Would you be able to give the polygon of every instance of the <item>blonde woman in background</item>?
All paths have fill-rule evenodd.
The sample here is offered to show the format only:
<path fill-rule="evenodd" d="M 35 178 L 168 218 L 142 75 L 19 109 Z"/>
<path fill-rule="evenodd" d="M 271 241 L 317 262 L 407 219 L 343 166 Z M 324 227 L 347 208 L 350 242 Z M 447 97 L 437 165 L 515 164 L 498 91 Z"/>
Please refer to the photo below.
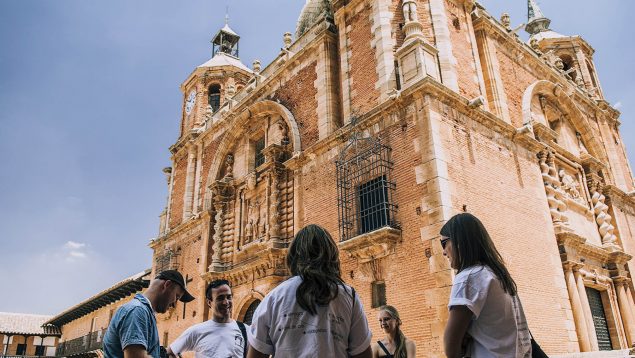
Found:
<path fill-rule="evenodd" d="M 376 342 L 372 348 L 374 358 L 380 357 L 393 358 L 412 358 L 416 357 L 416 348 L 415 343 L 411 340 L 407 339 L 401 330 L 401 326 L 402 322 L 398 312 L 395 307 L 389 305 L 381 306 L 378 316 L 379 323 L 382 330 L 386 335 L 384 339 Z"/>

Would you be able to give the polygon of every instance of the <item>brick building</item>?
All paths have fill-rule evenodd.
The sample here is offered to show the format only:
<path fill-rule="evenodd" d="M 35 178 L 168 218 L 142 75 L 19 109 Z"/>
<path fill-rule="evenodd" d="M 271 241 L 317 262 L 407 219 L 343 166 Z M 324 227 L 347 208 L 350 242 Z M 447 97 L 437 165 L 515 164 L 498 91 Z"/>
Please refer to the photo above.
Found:
<path fill-rule="evenodd" d="M 453 273 L 442 254 L 438 233 L 443 223 L 457 212 L 468 211 L 483 219 L 518 285 L 532 332 L 547 352 L 557 354 L 628 349 L 635 343 L 635 315 L 632 276 L 635 247 L 635 195 L 633 178 L 619 130 L 619 113 L 605 101 L 593 58 L 593 48 L 581 36 L 557 34 L 533 0 L 528 0 L 527 44 L 510 28 L 509 17 L 494 18 L 474 0 L 309 0 L 300 15 L 295 36 L 285 33 L 281 53 L 264 69 L 257 60 L 250 69 L 239 60 L 239 36 L 227 24 L 214 36 L 212 59 L 194 69 L 182 84 L 183 108 L 179 138 L 170 149 L 173 166 L 165 169 L 169 192 L 158 238 L 152 242 L 154 274 L 169 267 L 181 270 L 198 300 L 178 306 L 158 318 L 162 345 L 173 341 L 184 329 L 209 317 L 203 294 L 207 281 L 226 277 L 234 284 L 234 317 L 247 321 L 262 298 L 288 275 L 284 260 L 288 244 L 297 230 L 308 223 L 320 223 L 338 238 L 345 280 L 359 291 L 375 336 L 380 335 L 375 308 L 386 302 L 400 309 L 405 334 L 415 341 L 422 356 L 443 357 L 442 340 Z"/>
<path fill-rule="evenodd" d="M 59 328 L 45 323 L 51 316 L 17 313 L 12 313 L 0 312 L 0 341 L 2 345 L 0 348 L 0 357 L 24 357 L 28 356 L 51 357 L 55 356 L 55 348 L 60 336 L 60 332 Z"/>
<path fill-rule="evenodd" d="M 114 313 L 119 307 L 133 299 L 134 295 L 149 286 L 149 280 L 150 270 L 148 269 L 123 280 L 53 317 L 48 317 L 44 324 L 58 328 L 62 332 L 54 356 L 63 357 L 75 357 L 80 358 L 103 357 L 102 346 L 102 338 Z"/>

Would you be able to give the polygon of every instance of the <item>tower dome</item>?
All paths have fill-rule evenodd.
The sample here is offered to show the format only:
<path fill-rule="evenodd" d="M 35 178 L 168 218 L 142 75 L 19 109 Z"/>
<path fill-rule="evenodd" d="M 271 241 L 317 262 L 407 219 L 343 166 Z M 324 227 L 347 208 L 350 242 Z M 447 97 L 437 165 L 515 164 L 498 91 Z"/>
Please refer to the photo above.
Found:
<path fill-rule="evenodd" d="M 328 18 L 332 18 L 332 13 L 330 4 L 328 0 L 307 0 L 305 5 L 302 10 L 297 23 L 296 31 L 295 35 L 296 39 L 303 35 L 307 31 L 323 16 L 326 16 Z"/>

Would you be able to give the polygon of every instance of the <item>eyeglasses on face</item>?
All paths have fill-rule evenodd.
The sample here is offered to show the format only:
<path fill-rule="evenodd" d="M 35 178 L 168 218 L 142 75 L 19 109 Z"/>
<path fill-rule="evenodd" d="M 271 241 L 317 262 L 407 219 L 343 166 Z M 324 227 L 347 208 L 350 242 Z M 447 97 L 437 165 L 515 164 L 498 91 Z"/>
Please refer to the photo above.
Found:
<path fill-rule="evenodd" d="M 440 243 L 443 249 L 445 249 L 445 248 L 447 244 L 447 242 L 451 239 L 448 237 L 442 237 L 440 241 Z"/>

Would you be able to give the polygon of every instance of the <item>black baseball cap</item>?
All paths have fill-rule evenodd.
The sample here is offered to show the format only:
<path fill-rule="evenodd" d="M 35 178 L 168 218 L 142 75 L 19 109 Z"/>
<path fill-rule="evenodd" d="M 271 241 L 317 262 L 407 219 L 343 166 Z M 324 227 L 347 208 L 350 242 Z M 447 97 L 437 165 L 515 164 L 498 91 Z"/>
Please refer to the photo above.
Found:
<path fill-rule="evenodd" d="M 158 274 L 155 278 L 156 279 L 168 280 L 176 283 L 183 288 L 184 292 L 180 299 L 181 302 L 190 302 L 196 298 L 191 295 L 187 290 L 185 282 L 183 276 L 178 271 L 174 270 L 165 270 Z"/>

